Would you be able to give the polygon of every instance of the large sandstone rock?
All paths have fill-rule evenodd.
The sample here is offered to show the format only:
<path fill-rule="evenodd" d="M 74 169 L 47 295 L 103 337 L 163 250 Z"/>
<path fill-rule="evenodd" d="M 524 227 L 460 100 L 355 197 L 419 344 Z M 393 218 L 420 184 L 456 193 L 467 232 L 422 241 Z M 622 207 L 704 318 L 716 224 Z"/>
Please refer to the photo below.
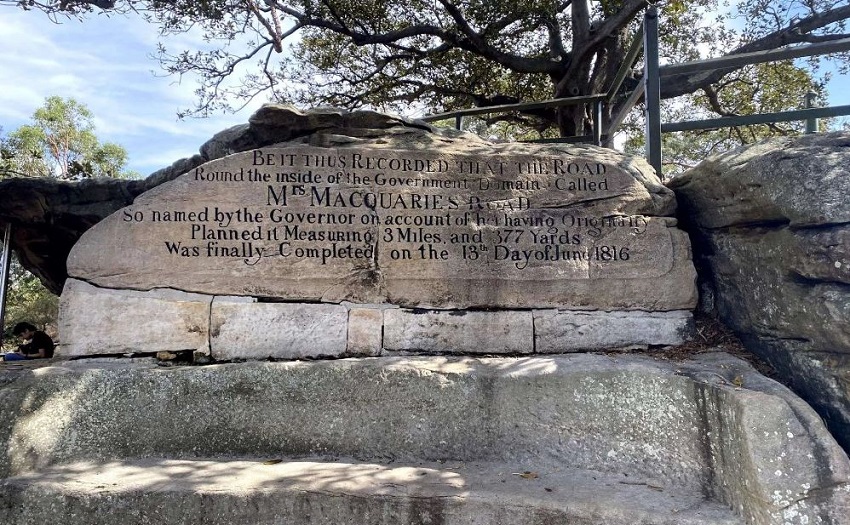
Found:
<path fill-rule="evenodd" d="M 671 183 L 678 196 L 683 220 L 691 231 L 700 275 L 706 282 L 705 297 L 714 297 L 714 305 L 724 321 L 736 330 L 750 349 L 770 362 L 793 388 L 816 408 L 845 447 L 850 449 L 850 226 L 850 134 L 836 133 L 773 140 L 709 159 Z"/>
<path fill-rule="evenodd" d="M 112 179 L 92 179 L 74 183 L 42 178 L 26 179 L 0 180 L 0 224 L 11 223 L 13 227 L 12 246 L 23 266 L 39 278 L 50 291 L 60 294 L 67 274 L 66 265 L 67 255 L 82 233 L 115 211 L 131 203 L 134 197 L 143 191 L 140 181 L 127 181 Z"/>
<path fill-rule="evenodd" d="M 224 131 L 202 147 L 202 157 L 217 157 L 175 177 L 176 169 L 151 178 L 162 182 L 84 233 L 68 257 L 69 284 L 62 295 L 84 292 L 85 298 L 62 297 L 64 306 L 89 301 L 111 306 L 112 296 L 97 297 L 97 290 L 132 290 L 140 303 L 151 306 L 150 319 L 174 318 L 175 338 L 161 330 L 162 340 L 184 343 L 185 329 L 182 318 L 160 312 L 184 310 L 183 304 L 158 311 L 161 289 L 201 295 L 212 305 L 210 317 L 198 334 L 207 334 L 210 353 L 216 360 L 374 355 L 398 352 L 512 354 L 676 344 L 684 340 L 691 327 L 689 310 L 696 305 L 696 277 L 687 236 L 676 226 L 674 193 L 662 185 L 646 162 L 593 146 L 494 144 L 454 130 L 441 131 L 376 113 L 323 110 L 301 113 L 284 106 L 266 106 L 251 118 L 250 124 Z M 88 320 L 94 329 L 81 330 L 66 306 L 59 312 L 69 355 L 96 354 L 83 340 L 116 338 L 136 353 L 153 349 L 147 338 L 122 337 L 120 326 L 138 314 L 139 308 L 105 308 Z M 241 297 L 260 304 L 220 304 L 217 296 Z M 570 316 L 569 310 L 596 311 L 594 319 Z M 642 312 L 675 313 L 671 316 L 645 317 Z"/>

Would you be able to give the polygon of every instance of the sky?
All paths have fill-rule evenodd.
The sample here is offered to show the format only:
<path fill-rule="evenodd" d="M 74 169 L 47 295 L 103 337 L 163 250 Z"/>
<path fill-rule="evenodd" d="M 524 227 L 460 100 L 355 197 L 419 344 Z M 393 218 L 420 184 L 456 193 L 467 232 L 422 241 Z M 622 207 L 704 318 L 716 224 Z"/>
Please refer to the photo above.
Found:
<path fill-rule="evenodd" d="M 245 123 L 263 101 L 257 101 L 238 113 L 203 119 L 195 118 L 177 119 L 177 111 L 192 106 L 195 82 L 162 75 L 155 59 L 149 57 L 156 50 L 157 34 L 155 27 L 135 18 L 93 16 L 83 22 L 70 20 L 54 25 L 44 14 L 2 7 L 0 13 L 0 125 L 6 133 L 30 122 L 33 112 L 51 95 L 73 98 L 87 106 L 94 113 L 95 133 L 102 142 L 115 142 L 125 147 L 129 154 L 129 168 L 145 176 L 181 158 L 195 154 L 203 143 L 219 131 L 233 125 Z"/>
<path fill-rule="evenodd" d="M 40 12 L 25 12 L 15 8 L 3 7 L 0 12 L 0 125 L 6 133 L 29 122 L 33 113 L 48 96 L 56 95 L 73 98 L 87 106 L 95 116 L 96 133 L 101 140 L 118 143 L 126 148 L 129 154 L 129 168 L 145 176 L 181 158 L 195 154 L 200 146 L 217 132 L 233 125 L 245 123 L 263 101 L 258 99 L 237 114 L 226 114 L 204 119 L 195 118 L 177 119 L 177 111 L 192 106 L 196 84 L 190 78 L 181 80 L 161 73 L 157 61 L 149 56 L 156 51 L 157 29 L 136 17 L 94 15 L 84 21 L 69 20 L 57 25 Z M 836 74 L 828 88 L 832 105 L 850 104 L 850 83 L 846 77 Z M 196 44 L 202 43 L 198 34 L 180 38 Z"/>

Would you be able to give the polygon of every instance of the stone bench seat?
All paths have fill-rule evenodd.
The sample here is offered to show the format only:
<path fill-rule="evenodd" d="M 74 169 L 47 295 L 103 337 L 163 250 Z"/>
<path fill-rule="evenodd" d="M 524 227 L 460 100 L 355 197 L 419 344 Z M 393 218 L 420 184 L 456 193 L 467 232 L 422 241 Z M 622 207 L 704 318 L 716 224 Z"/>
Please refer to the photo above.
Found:
<path fill-rule="evenodd" d="M 5 408 L 0 417 L 0 476 L 6 479 L 3 500 L 8 524 L 39 523 L 25 513 L 60 509 L 63 516 L 83 515 L 98 508 L 135 517 L 111 523 L 170 523 L 135 513 L 133 500 L 154 498 L 137 509 L 158 509 L 157 498 L 188 510 L 184 523 L 229 523 L 203 520 L 221 511 L 236 523 L 301 523 L 261 515 L 299 506 L 303 516 L 322 516 L 303 523 L 404 524 L 576 523 L 585 524 L 737 523 L 733 515 L 749 524 L 798 523 L 783 516 L 843 524 L 850 508 L 850 463 L 813 411 L 784 387 L 760 375 L 746 363 L 721 352 L 676 362 L 623 354 L 509 358 L 409 357 L 283 362 L 248 362 L 206 366 L 160 367 L 148 361 L 110 359 L 57 363 L 53 366 L 5 371 L 0 395 Z M 374 512 L 377 500 L 387 512 L 359 518 L 357 512 Z M 361 484 L 365 493 L 349 495 L 346 483 Z M 430 520 L 431 505 L 446 515 L 443 521 Z M 390 517 L 400 511 L 421 517 L 403 520 Z M 415 494 L 430 487 L 435 495 L 423 498 Z M 134 476 L 156 481 L 134 485 Z M 244 522 L 240 512 L 260 513 Z M 385 480 L 422 479 L 414 484 Z M 162 493 L 154 487 L 176 486 Z"/>
<path fill-rule="evenodd" d="M 745 522 L 724 505 L 706 500 L 704 495 L 656 480 L 602 472 L 505 462 L 437 462 L 377 464 L 341 458 L 330 462 L 315 457 L 290 460 L 175 460 L 152 458 L 101 463 L 75 462 L 9 478 L 0 483 L 0 522 L 20 524 L 50 523 L 59 512 L 65 525 L 140 525 L 149 523 L 227 525 L 236 523 L 310 525 L 366 524 L 389 525 L 420 523 L 447 525 L 510 525 L 606 524 L 617 525 L 741 525 Z"/>

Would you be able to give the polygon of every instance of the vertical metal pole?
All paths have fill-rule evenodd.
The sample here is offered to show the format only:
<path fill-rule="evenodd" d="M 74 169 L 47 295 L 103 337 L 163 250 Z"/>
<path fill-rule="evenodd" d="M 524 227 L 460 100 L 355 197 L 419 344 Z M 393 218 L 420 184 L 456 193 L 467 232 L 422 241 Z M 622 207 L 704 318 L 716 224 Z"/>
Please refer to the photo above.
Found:
<path fill-rule="evenodd" d="M 818 118 L 811 118 L 806 120 L 806 128 L 805 132 L 809 134 L 818 132 Z M 805 100 L 805 108 L 810 109 L 815 107 L 816 94 L 810 90 L 806 95 Z"/>
<path fill-rule="evenodd" d="M 5 308 L 11 257 L 11 224 L 7 224 L 4 229 L 4 234 L 0 241 L 0 344 L 2 344 L 3 333 L 5 328 Z"/>
<path fill-rule="evenodd" d="M 602 146 L 602 110 L 603 108 L 601 99 L 593 102 L 593 130 L 594 144 L 598 146 Z"/>
<path fill-rule="evenodd" d="M 645 68 L 644 73 L 646 112 L 646 152 L 648 160 L 655 170 L 658 176 L 662 178 L 661 124 L 660 107 L 660 85 L 658 47 L 658 14 L 656 6 L 651 6 L 646 12 L 644 20 L 644 34 Z"/>
<path fill-rule="evenodd" d="M 461 115 L 455 117 L 456 123 L 455 128 L 456 126 L 456 130 L 461 130 L 462 128 L 463 120 L 463 116 Z"/>

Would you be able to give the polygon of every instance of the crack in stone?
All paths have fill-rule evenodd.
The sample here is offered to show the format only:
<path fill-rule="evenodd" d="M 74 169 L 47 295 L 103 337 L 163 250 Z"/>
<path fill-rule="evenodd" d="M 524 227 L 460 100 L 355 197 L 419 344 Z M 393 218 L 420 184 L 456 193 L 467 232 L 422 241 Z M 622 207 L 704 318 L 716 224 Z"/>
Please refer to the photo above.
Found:
<path fill-rule="evenodd" d="M 184 289 L 171 286 L 160 286 L 148 288 L 136 287 L 129 285 L 119 288 L 100 285 L 88 279 L 80 277 L 69 276 L 69 279 L 73 279 L 87 284 L 95 288 L 102 290 L 125 291 L 130 291 L 144 293 L 162 291 L 171 291 L 208 297 L 212 300 L 218 294 L 211 294 Z M 230 296 L 249 297 L 253 297 L 253 296 L 234 294 L 230 294 Z M 113 274 L 115 276 L 122 274 Z"/>
<path fill-rule="evenodd" d="M 841 481 L 819 487 L 817 487 L 807 490 L 803 496 L 792 501 L 792 502 L 777 509 L 779 511 L 783 511 L 810 499 L 818 495 L 817 493 L 828 491 L 839 490 L 843 487 L 850 492 L 850 482 L 846 481 Z"/>
<path fill-rule="evenodd" d="M 207 328 L 207 348 L 209 352 L 209 358 L 214 360 L 215 358 L 213 351 L 212 343 L 213 331 L 213 305 L 217 296 L 213 296 L 209 303 L 208 315 Z"/>
<path fill-rule="evenodd" d="M 837 280 L 819 277 L 813 277 L 805 275 L 796 270 L 791 269 L 789 273 L 789 277 L 791 281 L 797 284 L 814 287 L 814 286 L 825 285 L 833 286 L 845 289 L 850 294 L 850 283 Z"/>

